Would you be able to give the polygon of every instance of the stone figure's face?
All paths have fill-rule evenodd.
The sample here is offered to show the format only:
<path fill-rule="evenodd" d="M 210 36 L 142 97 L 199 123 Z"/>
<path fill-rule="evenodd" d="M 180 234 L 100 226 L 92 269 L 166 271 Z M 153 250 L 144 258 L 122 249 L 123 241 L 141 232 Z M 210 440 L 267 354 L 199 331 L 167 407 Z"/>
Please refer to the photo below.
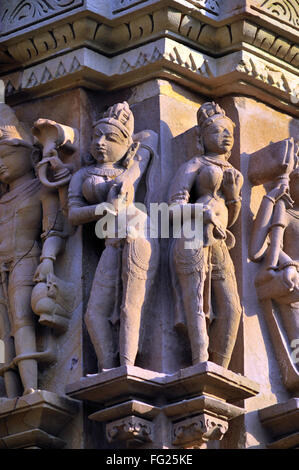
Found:
<path fill-rule="evenodd" d="M 205 150 L 208 153 L 219 154 L 217 155 L 225 154 L 231 151 L 234 141 L 233 135 L 234 129 L 232 122 L 226 118 L 218 118 L 211 124 L 204 129 L 203 134 L 203 138 Z"/>
<path fill-rule="evenodd" d="M 95 160 L 99 163 L 115 163 L 119 161 L 124 157 L 128 150 L 129 146 L 128 140 L 119 129 L 115 126 L 105 123 L 100 123 L 95 127 L 91 147 L 91 153 Z"/>
<path fill-rule="evenodd" d="M 30 156 L 31 150 L 22 146 L 16 146 L 4 144 L 0 144 L 0 182 L 2 183 L 9 184 L 28 173 L 33 169 L 32 164 Z"/>

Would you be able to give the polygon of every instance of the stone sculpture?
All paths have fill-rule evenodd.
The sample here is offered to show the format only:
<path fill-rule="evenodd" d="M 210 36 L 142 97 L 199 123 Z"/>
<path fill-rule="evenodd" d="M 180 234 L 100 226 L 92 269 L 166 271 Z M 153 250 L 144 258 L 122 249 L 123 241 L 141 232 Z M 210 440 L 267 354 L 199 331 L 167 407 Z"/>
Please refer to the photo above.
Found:
<path fill-rule="evenodd" d="M 89 334 L 97 356 L 100 370 L 112 368 L 118 365 L 134 365 L 138 349 L 141 317 L 159 261 L 158 239 L 151 238 L 145 233 L 143 237 L 137 234 L 129 224 L 137 215 L 144 221 L 148 216 L 134 205 L 135 195 L 142 178 L 146 174 L 157 143 L 157 135 L 151 131 L 145 131 L 133 136 L 134 126 L 134 117 L 127 103 L 123 102 L 110 107 L 101 119 L 95 122 L 90 152 L 93 159 L 90 165 L 82 168 L 72 178 L 69 190 L 69 215 L 71 223 L 79 225 L 100 220 L 104 214 L 98 215 L 97 208 L 99 204 L 110 203 L 105 206 L 117 223 L 125 212 L 125 234 L 117 233 L 111 236 L 106 235 L 105 248 L 101 255 L 95 275 L 85 318 Z M 130 214 L 126 209 L 131 208 Z"/>
<path fill-rule="evenodd" d="M 229 364 L 237 335 L 241 310 L 233 264 L 229 252 L 235 242 L 234 237 L 228 229 L 234 224 L 238 217 L 241 205 L 240 191 L 243 183 L 243 176 L 228 161 L 234 141 L 233 136 L 234 125 L 219 105 L 213 102 L 203 104 L 198 112 L 198 128 L 200 132 L 200 154 L 181 166 L 176 175 L 170 189 L 170 203 L 172 207 L 190 204 L 194 218 L 194 204 L 203 204 L 203 244 L 197 248 L 186 248 L 185 242 L 191 241 L 184 236 L 173 241 L 170 254 L 170 265 L 174 290 L 177 326 L 185 323 L 183 312 L 185 313 L 192 354 L 192 363 L 195 364 L 209 360 L 227 368 Z"/>
<path fill-rule="evenodd" d="M 22 385 L 24 394 L 31 393 L 38 388 L 38 361 L 51 361 L 53 358 L 50 350 L 38 351 L 36 333 L 36 322 L 31 308 L 32 292 L 35 282 L 45 282 L 54 277 L 54 264 L 57 256 L 63 252 L 66 237 L 64 217 L 62 213 L 60 200 L 56 189 L 45 187 L 35 175 L 35 170 L 41 157 L 41 149 L 34 145 L 33 137 L 18 120 L 10 107 L 1 102 L 0 117 L 0 179 L 1 187 L 0 210 L 0 268 L 1 272 L 0 287 L 0 333 L 5 345 L 5 363 L 1 370 L 5 384 L 7 396 L 11 398 L 20 395 Z M 52 181 L 61 180 L 61 170 L 64 165 L 57 156 L 56 160 L 48 158 Z M 49 337 L 49 329 L 44 337 Z"/>
<path fill-rule="evenodd" d="M 296 154 L 293 139 L 289 139 L 270 145 L 252 155 L 249 167 L 249 178 L 253 184 L 267 184 L 267 191 L 262 200 L 254 222 L 249 248 L 249 256 L 252 261 L 262 263 L 255 280 L 258 297 L 262 304 L 274 346 L 281 368 L 286 387 L 292 391 L 299 392 L 299 378 L 298 365 L 291 354 L 298 345 L 299 329 L 299 256 L 298 246 L 299 226 L 299 177 L 298 158 Z"/>

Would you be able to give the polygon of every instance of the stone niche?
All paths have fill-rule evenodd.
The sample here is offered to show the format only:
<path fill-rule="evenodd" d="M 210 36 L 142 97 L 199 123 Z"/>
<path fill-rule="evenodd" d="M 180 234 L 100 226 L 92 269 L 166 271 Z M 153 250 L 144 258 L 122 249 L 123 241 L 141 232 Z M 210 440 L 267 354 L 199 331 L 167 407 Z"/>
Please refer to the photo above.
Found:
<path fill-rule="evenodd" d="M 26 7 L 16 0 L 0 4 L 0 78 L 5 86 L 5 103 L 0 102 L 0 336 L 5 355 L 0 358 L 0 448 L 131 449 L 201 449 L 298 448 L 298 305 L 299 299 L 298 202 L 298 9 L 296 2 L 172 0 L 166 4 L 159 0 L 98 2 L 68 1 L 27 2 Z M 191 231 L 200 235 L 201 244 L 186 248 L 191 232 L 174 235 L 173 226 L 187 229 L 181 220 L 187 207 Z M 149 234 L 148 229 L 152 207 L 160 204 L 160 220 Z M 135 218 L 146 227 L 142 237 L 136 231 Z M 111 237 L 107 231 L 116 221 L 119 225 Z"/>

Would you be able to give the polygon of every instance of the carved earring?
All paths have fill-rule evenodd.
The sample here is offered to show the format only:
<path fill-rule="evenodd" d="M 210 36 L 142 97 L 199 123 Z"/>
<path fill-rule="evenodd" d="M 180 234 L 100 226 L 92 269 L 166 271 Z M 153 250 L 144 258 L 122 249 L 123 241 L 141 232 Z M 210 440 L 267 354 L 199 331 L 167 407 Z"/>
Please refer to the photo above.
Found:
<path fill-rule="evenodd" d="M 132 165 L 133 161 L 134 158 L 139 148 L 140 144 L 139 142 L 133 142 L 129 148 L 125 157 L 123 161 L 123 165 L 125 168 L 129 168 Z"/>

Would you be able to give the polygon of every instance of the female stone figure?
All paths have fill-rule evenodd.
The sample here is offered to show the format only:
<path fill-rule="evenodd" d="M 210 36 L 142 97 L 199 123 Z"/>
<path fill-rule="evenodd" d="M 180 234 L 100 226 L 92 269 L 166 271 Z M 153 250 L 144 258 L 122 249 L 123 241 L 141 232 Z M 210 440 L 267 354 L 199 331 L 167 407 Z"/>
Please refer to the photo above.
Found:
<path fill-rule="evenodd" d="M 130 218 L 127 214 L 125 235 L 107 237 L 94 278 L 85 320 L 97 356 L 100 369 L 109 369 L 118 366 L 118 351 L 121 365 L 133 365 L 138 351 L 138 346 L 142 311 L 149 294 L 150 287 L 158 265 L 158 247 L 156 239 L 151 239 L 145 234 L 144 238 L 130 231 Z M 133 137 L 134 117 L 128 105 L 125 101 L 110 107 L 101 120 L 95 122 L 90 152 L 93 158 L 92 164 L 81 169 L 73 176 L 69 191 L 69 212 L 71 224 L 77 225 L 98 221 L 101 217 L 96 210 L 99 203 L 109 202 L 116 221 L 124 215 L 120 213 L 120 207 L 132 206 L 138 186 L 149 165 L 153 148 L 157 145 L 156 134 L 150 131 L 145 131 Z M 133 206 L 132 218 L 137 214 L 144 219 L 148 216 Z M 119 321 L 119 345 L 114 339 L 114 331 Z"/>
<path fill-rule="evenodd" d="M 193 218 L 195 205 L 201 202 L 203 209 L 203 245 L 197 248 L 186 248 L 186 236 L 174 240 L 171 251 L 171 265 L 176 303 L 177 326 L 182 322 L 182 311 L 185 312 L 189 337 L 191 346 L 193 364 L 209 360 L 227 368 L 229 364 L 237 334 L 241 311 L 233 264 L 228 250 L 234 246 L 234 237 L 228 230 L 235 222 L 239 214 L 241 203 L 240 191 L 243 181 L 242 174 L 228 162 L 233 144 L 233 135 L 234 125 L 219 106 L 213 102 L 202 105 L 197 114 L 200 137 L 201 153 L 180 167 L 170 188 L 170 205 L 180 205 L 191 204 Z"/>

